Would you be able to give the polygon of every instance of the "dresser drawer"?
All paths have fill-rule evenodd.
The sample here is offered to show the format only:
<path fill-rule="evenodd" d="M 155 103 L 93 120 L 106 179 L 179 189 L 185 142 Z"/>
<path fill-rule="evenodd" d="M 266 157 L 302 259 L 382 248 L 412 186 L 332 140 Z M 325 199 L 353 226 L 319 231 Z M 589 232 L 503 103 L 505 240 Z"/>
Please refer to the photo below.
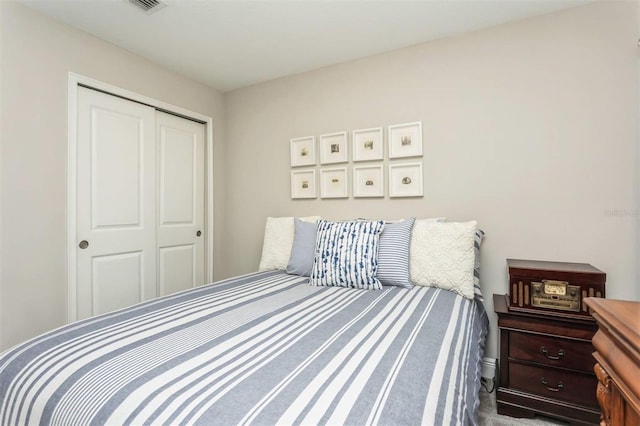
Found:
<path fill-rule="evenodd" d="M 597 381 L 596 376 L 579 373 L 574 373 L 550 367 L 541 367 L 530 365 L 525 365 L 514 362 L 509 362 L 509 387 L 545 397 L 591 407 L 597 408 L 596 391 Z"/>
<path fill-rule="evenodd" d="M 592 373 L 595 362 L 592 354 L 594 349 L 591 342 L 587 342 L 564 339 L 557 337 L 547 336 L 518 332 L 511 332 L 509 338 L 509 356 L 516 359 L 535 362 L 541 364 L 571 369 Z"/>

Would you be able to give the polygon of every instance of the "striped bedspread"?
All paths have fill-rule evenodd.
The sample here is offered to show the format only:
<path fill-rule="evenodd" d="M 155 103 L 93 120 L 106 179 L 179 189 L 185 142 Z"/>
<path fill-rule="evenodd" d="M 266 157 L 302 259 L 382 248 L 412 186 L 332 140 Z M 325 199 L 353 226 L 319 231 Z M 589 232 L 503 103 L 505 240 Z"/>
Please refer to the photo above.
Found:
<path fill-rule="evenodd" d="M 477 420 L 480 367 L 487 328 L 487 316 L 481 304 L 446 291 L 429 288 L 368 290 L 309 286 L 306 279 L 276 271 L 241 276 L 155 300 L 109 314 L 74 323 L 24 343 L 0 355 L 0 425 L 46 424 L 65 425 L 106 424 L 179 424 L 224 425 L 247 424 L 374 424 L 397 425 L 476 424 Z"/>

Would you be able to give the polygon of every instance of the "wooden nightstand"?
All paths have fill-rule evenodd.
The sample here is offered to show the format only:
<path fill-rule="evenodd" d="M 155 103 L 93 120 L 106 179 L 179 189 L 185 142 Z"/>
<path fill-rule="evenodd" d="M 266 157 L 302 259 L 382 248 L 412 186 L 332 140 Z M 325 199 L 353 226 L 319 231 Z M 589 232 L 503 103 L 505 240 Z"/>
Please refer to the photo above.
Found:
<path fill-rule="evenodd" d="M 596 322 L 590 317 L 577 318 L 574 314 L 563 317 L 562 313 L 554 312 L 551 316 L 541 312 L 509 311 L 508 306 L 509 301 L 508 296 L 493 294 L 494 309 L 498 316 L 498 325 L 500 337 L 499 381 L 496 395 L 498 413 L 515 417 L 533 417 L 536 413 L 574 423 L 597 424 L 600 419 L 600 411 L 596 397 L 597 380 L 593 372 L 595 361 L 592 355 L 594 351 L 591 340 L 597 329 Z"/>

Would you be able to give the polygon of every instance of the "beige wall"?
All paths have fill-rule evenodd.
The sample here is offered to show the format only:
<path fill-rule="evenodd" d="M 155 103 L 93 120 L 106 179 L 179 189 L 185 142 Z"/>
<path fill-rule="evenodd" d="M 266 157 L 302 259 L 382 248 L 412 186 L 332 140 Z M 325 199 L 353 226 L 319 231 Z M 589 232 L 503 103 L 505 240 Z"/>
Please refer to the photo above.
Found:
<path fill-rule="evenodd" d="M 2 186 L 1 233 L 2 249 L 0 284 L 0 350 L 61 324 L 66 320 L 66 212 L 67 123 L 67 86 L 68 72 L 72 71 L 146 96 L 213 117 L 214 121 L 214 162 L 216 205 L 215 212 L 215 226 L 221 228 L 224 216 L 222 201 L 224 197 L 223 98 L 219 92 L 168 71 L 148 61 L 87 34 L 55 22 L 21 5 L 2 0 L 0 4 L 1 15 L 2 89 L 1 103 L 2 119 L 2 160 L 0 165 Z M 221 233 L 216 233 L 215 247 L 221 247 Z M 213 265 L 217 275 L 221 265 L 217 262 Z"/>
<path fill-rule="evenodd" d="M 450 39 L 424 44 L 243 89 L 225 95 L 227 149 L 226 246 L 225 277 L 257 269 L 266 216 L 319 214 L 328 218 L 380 217 L 385 218 L 445 216 L 451 220 L 477 220 L 487 234 L 482 253 L 482 284 L 493 323 L 487 356 L 496 356 L 496 333 L 491 294 L 507 292 L 506 258 L 518 258 L 589 262 L 608 273 L 607 293 L 611 298 L 640 299 L 638 280 L 638 45 L 639 30 L 637 1 L 598 3 Z M 290 200 L 289 138 L 387 125 L 422 120 L 424 141 L 424 199 L 321 200 Z"/>

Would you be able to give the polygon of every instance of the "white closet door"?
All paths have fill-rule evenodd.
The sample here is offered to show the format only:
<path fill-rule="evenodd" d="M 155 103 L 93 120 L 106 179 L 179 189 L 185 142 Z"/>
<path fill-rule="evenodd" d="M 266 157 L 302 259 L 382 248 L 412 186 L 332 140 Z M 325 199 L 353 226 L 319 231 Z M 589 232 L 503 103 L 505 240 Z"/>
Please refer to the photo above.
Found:
<path fill-rule="evenodd" d="M 81 87 L 78 91 L 77 182 L 77 318 L 81 319 L 130 305 L 156 296 L 156 181 L 155 116 L 156 112 L 153 108 Z"/>
<path fill-rule="evenodd" d="M 158 247 L 158 282 L 160 296 L 204 284 L 204 154 L 205 125 L 161 112 L 156 113 L 158 189 L 157 243 Z"/>

